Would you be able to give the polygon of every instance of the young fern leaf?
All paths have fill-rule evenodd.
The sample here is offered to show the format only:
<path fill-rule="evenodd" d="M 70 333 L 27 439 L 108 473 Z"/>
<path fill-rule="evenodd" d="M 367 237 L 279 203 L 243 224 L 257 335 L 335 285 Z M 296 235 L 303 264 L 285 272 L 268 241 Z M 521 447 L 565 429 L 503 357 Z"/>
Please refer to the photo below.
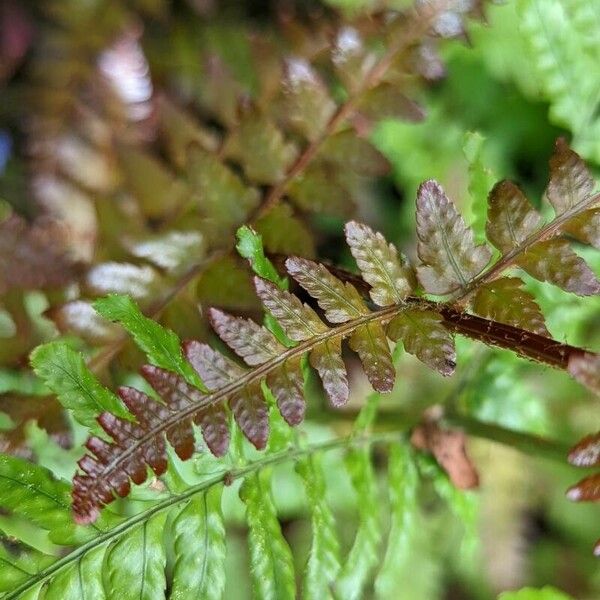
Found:
<path fill-rule="evenodd" d="M 422 263 L 416 268 L 419 280 L 427 292 L 440 295 L 463 289 L 485 268 L 491 257 L 491 252 L 485 244 L 475 245 L 473 232 L 465 223 L 463 219 L 437 182 L 430 180 L 420 185 L 417 196 L 417 217 L 418 255 Z"/>

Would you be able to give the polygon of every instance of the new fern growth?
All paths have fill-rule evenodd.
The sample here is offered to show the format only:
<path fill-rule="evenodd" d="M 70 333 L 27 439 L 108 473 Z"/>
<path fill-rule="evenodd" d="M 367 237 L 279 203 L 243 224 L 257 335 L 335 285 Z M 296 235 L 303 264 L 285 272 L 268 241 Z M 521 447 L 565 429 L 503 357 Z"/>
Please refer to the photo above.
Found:
<path fill-rule="evenodd" d="M 442 375 L 451 375 L 455 368 L 454 331 L 567 371 L 594 391 L 599 391 L 598 355 L 551 340 L 534 297 L 523 288 L 523 281 L 508 269 L 517 266 L 532 276 L 579 295 L 599 294 L 600 283 L 585 262 L 570 247 L 569 236 L 598 246 L 599 195 L 593 193 L 594 182 L 582 160 L 559 139 L 550 164 L 551 174 L 546 195 L 557 216 L 547 224 L 514 183 L 499 182 L 490 193 L 486 231 L 488 240 L 501 254 L 489 265 L 493 251 L 486 243 L 477 245 L 472 232 L 438 183 L 429 180 L 421 185 L 417 198 L 418 264 L 416 268 L 378 233 L 365 225 L 351 221 L 345 227 L 346 238 L 369 292 L 367 298 L 349 281 L 340 279 L 323 265 L 297 256 L 285 260 L 287 272 L 316 302 L 318 308 L 303 304 L 297 296 L 263 277 L 255 277 L 255 290 L 271 318 L 270 329 L 212 308 L 208 318 L 219 337 L 247 364 L 243 366 L 206 344 L 193 340 L 184 342 L 181 351 L 169 333 L 165 341 L 151 333 L 156 324 L 146 319 L 128 297 L 111 296 L 96 302 L 96 310 L 107 319 L 121 322 L 138 340 L 155 364 L 144 365 L 140 372 L 162 402 L 133 387 L 119 387 L 118 394 L 128 411 L 102 412 L 97 421 L 112 441 L 96 435 L 87 440 L 88 454 L 78 462 L 81 470 L 73 480 L 73 509 L 77 523 L 94 523 L 102 507 L 130 491 L 130 481 L 139 484 L 146 480 L 148 466 L 159 476 L 168 468 L 167 441 L 183 461 L 191 457 L 195 449 L 193 424 L 199 425 L 207 447 L 216 456 L 225 455 L 230 442 L 229 411 L 246 438 L 259 450 L 265 448 L 269 437 L 268 399 L 272 396 L 282 417 L 291 426 L 301 422 L 305 409 L 302 362 L 305 356 L 319 375 L 332 408 L 346 404 L 349 392 L 347 374 L 341 351 L 344 339 L 358 356 L 372 387 L 382 393 L 393 389 L 395 373 L 388 341 L 402 342 L 405 350 Z M 43 375 L 42 349 L 33 354 L 33 366 Z M 49 383 L 60 393 L 62 387 L 49 377 Z M 438 302 L 425 295 L 442 296 Z"/>

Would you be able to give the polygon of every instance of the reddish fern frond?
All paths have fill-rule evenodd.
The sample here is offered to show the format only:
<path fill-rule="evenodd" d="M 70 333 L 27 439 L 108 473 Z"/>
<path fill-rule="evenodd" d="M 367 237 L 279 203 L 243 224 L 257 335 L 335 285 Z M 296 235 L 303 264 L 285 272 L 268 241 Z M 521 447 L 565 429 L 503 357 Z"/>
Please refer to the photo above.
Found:
<path fill-rule="evenodd" d="M 332 407 L 342 406 L 349 397 L 348 377 L 342 355 L 343 341 L 356 352 L 375 391 L 390 392 L 396 379 L 388 339 L 403 344 L 405 350 L 442 375 L 451 375 L 457 365 L 453 335 L 458 333 L 491 345 L 510 349 L 517 354 L 567 371 L 592 390 L 598 391 L 599 356 L 548 338 L 543 316 L 533 296 L 524 290 L 521 278 L 502 276 L 504 270 L 515 263 L 531 273 L 580 294 L 596 293 L 589 269 L 573 252 L 560 232 L 596 200 L 585 195 L 591 189 L 576 155 L 559 146 L 548 195 L 561 213 L 551 225 L 542 226 L 540 217 L 515 185 L 505 182 L 492 189 L 487 230 L 489 240 L 503 253 L 500 260 L 481 274 L 492 254 L 485 245 L 475 246 L 473 233 L 439 185 L 431 180 L 420 187 L 417 203 L 418 254 L 422 262 L 416 269 L 423 289 L 419 289 L 412 267 L 382 235 L 355 221 L 346 224 L 346 237 L 364 280 L 303 258 L 291 257 L 284 262 L 288 273 L 314 300 L 325 317 L 296 296 L 261 277 L 254 278 L 257 297 L 294 345 L 286 347 L 266 327 L 212 308 L 208 312 L 210 322 L 221 339 L 245 362 L 244 366 L 201 342 L 192 340 L 183 343 L 183 354 L 209 391 L 202 393 L 181 376 L 186 370 L 176 360 L 177 373 L 147 364 L 141 372 L 161 400 L 155 400 L 131 388 L 121 388 L 118 393 L 136 421 L 127 421 L 104 412 L 98 420 L 113 442 L 91 438 L 74 485 L 74 509 L 80 522 L 94 520 L 100 507 L 129 492 L 130 480 L 137 484 L 145 480 L 149 465 L 157 475 L 165 471 L 167 442 L 183 460 L 191 456 L 195 446 L 193 423 L 200 426 L 206 445 L 215 456 L 224 455 L 229 445 L 229 408 L 245 437 L 258 449 L 265 448 L 269 434 L 269 403 L 273 397 L 278 410 L 290 426 L 301 422 L 305 411 L 302 360 L 305 355 L 319 376 Z M 424 299 L 422 292 L 445 294 L 458 290 L 463 298 L 471 294 L 472 315 L 461 304 Z M 582 498 L 594 493 L 594 481 L 581 489 Z M 569 179 L 567 171 L 573 167 L 575 174 Z M 553 254 L 558 247 L 560 261 Z M 265 385 L 271 393 L 264 396 Z"/>

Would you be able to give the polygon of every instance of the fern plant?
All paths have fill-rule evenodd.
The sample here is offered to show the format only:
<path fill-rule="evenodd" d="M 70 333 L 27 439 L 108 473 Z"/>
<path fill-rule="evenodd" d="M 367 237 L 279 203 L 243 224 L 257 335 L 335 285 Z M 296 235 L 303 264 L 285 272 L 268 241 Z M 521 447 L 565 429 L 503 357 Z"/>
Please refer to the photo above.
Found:
<path fill-rule="evenodd" d="M 341 350 L 344 339 L 357 355 L 374 390 L 388 393 L 394 385 L 395 373 L 388 337 L 441 375 L 452 375 L 456 362 L 453 334 L 458 333 L 568 372 L 597 393 L 599 355 L 549 338 L 540 309 L 516 273 L 505 274 L 516 267 L 578 295 L 599 294 L 600 284 L 584 261 L 570 248 L 568 235 L 598 245 L 598 196 L 584 162 L 559 139 L 551 164 L 551 177 L 545 194 L 557 215 L 546 224 L 517 186 L 501 181 L 490 191 L 486 231 L 497 257 L 486 243 L 476 244 L 473 233 L 436 181 L 422 183 L 417 198 L 418 259 L 416 270 L 382 235 L 353 220 L 345 226 L 346 239 L 362 277 L 296 256 L 285 260 L 286 271 L 316 303 L 303 303 L 263 253 L 258 236 L 248 228 L 240 229 L 238 248 L 255 269 L 255 289 L 267 312 L 264 325 L 211 308 L 208 316 L 219 338 L 243 360 L 246 366 L 198 340 L 181 343 L 175 334 L 144 315 L 130 298 L 114 295 L 96 301 L 95 308 L 104 318 L 121 323 L 151 361 L 140 370 L 149 388 L 120 387 L 117 396 L 98 382 L 77 352 L 61 341 L 41 346 L 31 355 L 33 368 L 77 420 L 93 430 L 71 487 L 42 468 L 5 454 L 0 465 L 0 506 L 46 532 L 53 545 L 75 548 L 61 557 L 34 548 L 2 549 L 4 598 L 70 596 L 158 598 L 168 589 L 171 598 L 222 597 L 226 536 L 221 508 L 222 491 L 238 480 L 248 528 L 252 583 L 258 598 L 294 598 L 299 587 L 304 598 L 359 597 L 372 580 L 379 597 L 392 597 L 399 548 L 405 546 L 411 528 L 408 507 L 414 503 L 419 474 L 433 479 L 442 496 L 451 494 L 452 486 L 435 463 L 409 449 L 406 424 L 383 431 L 377 424 L 377 395 L 366 402 L 349 436 L 312 443 L 288 426 L 299 424 L 305 413 L 304 380 L 311 366 L 318 374 L 329 402 L 335 410 L 347 402 L 350 387 Z M 297 584 L 290 547 L 283 536 L 271 492 L 271 467 L 292 461 L 306 491 L 312 526 L 312 542 L 301 584 Z M 357 500 L 359 523 L 351 548 L 342 556 L 333 513 L 324 493 L 328 482 L 320 463 L 326 452 L 344 448 L 346 465 Z M 391 525 L 386 558 L 378 570 L 378 555 L 383 539 L 372 453 L 373 445 L 387 447 Z M 132 514 L 103 508 L 147 479 L 149 468 L 160 478 L 150 507 Z M 213 460 L 204 455 L 191 472 L 183 464 L 199 449 L 194 426 L 198 425 Z M 443 438 L 428 426 L 419 447 L 438 445 Z M 256 453 L 243 442 L 244 437 L 261 453 Z M 443 417 L 434 427 L 445 428 Z"/>

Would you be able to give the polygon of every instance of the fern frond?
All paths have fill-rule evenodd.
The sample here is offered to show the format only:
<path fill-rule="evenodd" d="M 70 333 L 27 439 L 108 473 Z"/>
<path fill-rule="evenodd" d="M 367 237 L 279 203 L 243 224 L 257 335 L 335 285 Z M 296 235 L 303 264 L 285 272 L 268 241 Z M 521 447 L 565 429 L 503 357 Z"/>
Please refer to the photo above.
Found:
<path fill-rule="evenodd" d="M 184 461 L 194 453 L 193 423 L 200 425 L 207 446 L 218 457 L 226 452 L 229 442 L 227 405 L 246 438 L 258 449 L 265 448 L 269 434 L 269 391 L 288 424 L 300 423 L 304 413 L 302 358 L 306 355 L 320 377 L 331 404 L 336 408 L 348 401 L 348 381 L 341 348 L 344 339 L 357 354 L 374 389 L 383 393 L 392 390 L 395 374 L 387 338 L 402 342 L 406 350 L 443 375 L 450 375 L 455 368 L 454 331 L 488 344 L 507 348 L 520 355 L 576 373 L 578 379 L 593 389 L 596 356 L 540 335 L 544 322 L 533 298 L 521 291 L 519 279 L 495 279 L 513 262 L 534 275 L 580 294 L 598 293 L 600 285 L 582 259 L 576 256 L 578 269 L 570 269 L 572 250 L 560 235 L 563 225 L 596 202 L 583 162 L 559 143 L 553 162 L 548 195 L 560 213 L 549 225 L 540 226 L 540 218 L 514 184 L 501 183 L 491 191 L 487 230 L 490 241 L 505 254 L 479 276 L 491 253 L 483 246 L 475 246 L 472 233 L 436 182 L 428 182 L 420 188 L 417 204 L 417 224 L 425 270 L 417 268 L 426 289 L 444 294 L 457 288 L 462 299 L 477 291 L 471 307 L 499 321 L 493 321 L 470 314 L 457 305 L 407 295 L 415 284 L 410 266 L 382 236 L 355 222 L 346 227 L 350 246 L 382 307 L 370 307 L 356 287 L 318 263 L 294 256 L 286 261 L 287 272 L 313 297 L 326 319 L 292 293 L 261 277 L 255 277 L 256 292 L 270 315 L 269 329 L 214 309 L 208 313 L 215 331 L 251 368 L 243 367 L 201 341 L 185 341 L 182 354 L 176 336 L 143 316 L 131 301 L 114 295 L 96 303 L 102 315 L 125 326 L 155 364 L 144 366 L 140 372 L 163 402 L 131 388 L 120 388 L 119 395 L 135 421 L 105 411 L 98 419 L 102 429 L 114 440 L 111 444 L 96 436 L 87 441 L 90 453 L 79 462 L 83 471 L 74 478 L 74 510 L 79 523 L 93 522 L 100 507 L 129 492 L 130 479 L 138 484 L 146 480 L 148 465 L 159 475 L 167 468 L 167 440 Z M 246 248 L 258 271 L 276 277 L 263 254 Z M 550 246 L 561 249 L 561 260 L 557 260 Z M 288 337 L 274 336 L 275 324 Z M 531 257 L 541 255 L 544 260 L 533 264 Z M 62 385 L 58 377 L 54 390 Z M 523 322 L 525 330 L 514 326 Z"/>
<path fill-rule="evenodd" d="M 0 596 L 3 600 L 22 598 L 41 598 L 39 590 L 44 589 L 44 597 L 78 597 L 90 595 L 100 598 L 116 594 L 120 597 L 143 597 L 154 600 L 163 597 L 168 575 L 172 597 L 189 598 L 198 593 L 207 598 L 221 598 L 224 586 L 225 534 L 220 508 L 223 483 L 230 484 L 237 479 L 244 480 L 242 496 L 247 506 L 247 521 L 252 535 L 264 536 L 267 530 L 271 533 L 265 541 L 274 551 L 257 557 L 256 585 L 264 586 L 280 582 L 279 597 L 294 597 L 294 571 L 289 559 L 289 548 L 281 555 L 283 541 L 273 504 L 265 514 L 264 498 L 269 492 L 268 472 L 271 466 L 297 461 L 300 466 L 310 461 L 316 467 L 320 454 L 349 447 L 356 443 L 365 445 L 406 443 L 401 434 L 395 433 L 370 433 L 307 445 L 301 448 L 287 448 L 233 468 L 223 468 L 178 493 L 156 500 L 149 509 L 123 519 L 106 512 L 96 524 L 83 527 L 72 523 L 68 501 L 68 484 L 55 479 L 43 468 L 9 456 L 1 456 L 0 476 L 13 477 L 27 494 L 14 495 L 13 487 L 0 488 L 0 506 L 4 509 L 15 510 L 44 529 L 56 532 L 54 542 L 66 546 L 77 546 L 66 555 L 59 557 L 25 549 L 22 555 L 10 555 L 0 546 L 0 564 L 7 563 L 2 572 Z M 319 562 L 320 575 L 312 570 L 313 585 L 328 587 L 327 579 L 337 572 L 337 548 L 332 517 L 319 487 L 317 471 L 310 469 L 301 476 L 308 490 L 316 484 L 314 518 L 329 528 L 316 534 L 315 543 L 325 544 L 317 550 L 319 558 L 330 555 L 329 562 Z M 169 539 L 173 540 L 173 556 L 169 550 Z M 267 572 L 272 574 L 271 578 L 260 577 Z M 262 489 L 257 493 L 258 477 Z M 252 544 L 257 550 L 263 546 Z M 131 581 L 132 572 L 137 576 Z"/>

